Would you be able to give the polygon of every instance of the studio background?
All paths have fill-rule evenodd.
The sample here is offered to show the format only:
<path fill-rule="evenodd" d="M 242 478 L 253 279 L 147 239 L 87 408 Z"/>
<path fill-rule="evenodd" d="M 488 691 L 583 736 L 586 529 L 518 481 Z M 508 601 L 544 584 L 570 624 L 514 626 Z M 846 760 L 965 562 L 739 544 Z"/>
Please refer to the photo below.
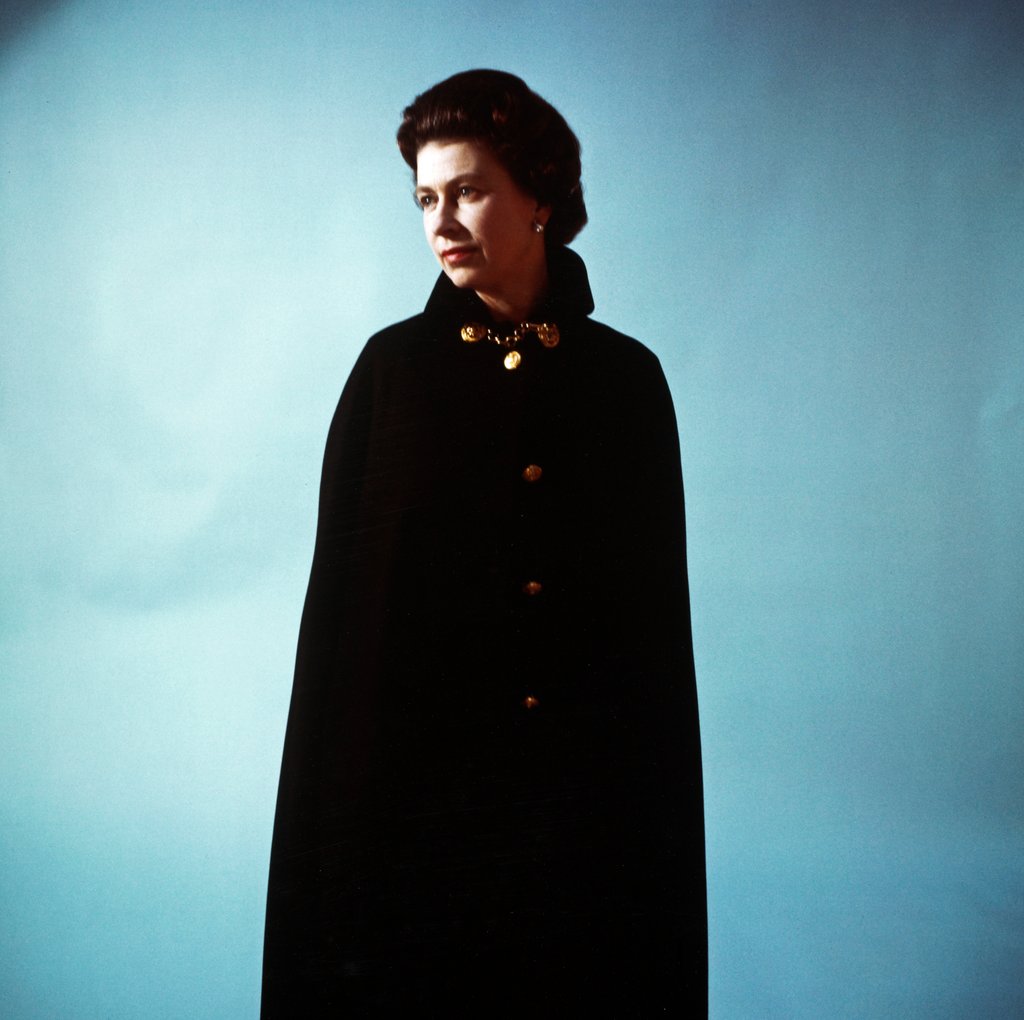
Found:
<path fill-rule="evenodd" d="M 311 556 L 322 441 L 348 369 L 371 332 L 421 309 L 436 275 L 393 136 L 404 104 L 453 71 L 485 65 L 515 71 L 563 112 L 582 140 L 590 224 L 574 245 L 589 265 L 599 319 L 642 339 L 661 357 L 677 404 L 687 493 L 690 568 L 706 774 L 711 937 L 712 1018 L 1004 1018 L 1024 1015 L 1024 544 L 1021 527 L 1024 487 L 1024 21 L 1015 3 L 605 3 L 133 3 L 75 0 L 6 5 L 0 48 L 0 1015 L 16 1020 L 257 1016 L 266 868 L 297 628 Z M 610 466 L 609 484 L 629 484 L 627 464 Z"/>

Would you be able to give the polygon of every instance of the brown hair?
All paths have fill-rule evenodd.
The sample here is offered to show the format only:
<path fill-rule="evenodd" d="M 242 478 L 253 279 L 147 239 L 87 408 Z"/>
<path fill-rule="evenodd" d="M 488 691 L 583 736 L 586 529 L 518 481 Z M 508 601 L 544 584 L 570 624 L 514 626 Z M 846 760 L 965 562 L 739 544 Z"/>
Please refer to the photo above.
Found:
<path fill-rule="evenodd" d="M 549 244 L 566 244 L 576 236 L 588 220 L 582 192 L 579 141 L 560 113 L 516 76 L 496 70 L 472 70 L 455 74 L 422 93 L 406 108 L 396 137 L 403 159 L 415 172 L 418 152 L 428 142 L 450 139 L 473 139 L 487 144 L 521 189 L 552 209 L 545 234 Z"/>

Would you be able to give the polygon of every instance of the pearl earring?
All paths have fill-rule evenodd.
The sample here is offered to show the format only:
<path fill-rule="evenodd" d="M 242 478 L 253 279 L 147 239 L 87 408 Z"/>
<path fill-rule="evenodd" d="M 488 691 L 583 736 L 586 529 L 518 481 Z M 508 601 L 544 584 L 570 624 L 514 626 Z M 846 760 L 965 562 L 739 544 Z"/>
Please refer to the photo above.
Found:
<path fill-rule="evenodd" d="M 534 221 L 532 225 L 535 233 L 540 234 L 544 233 L 544 225 L 538 221 Z"/>

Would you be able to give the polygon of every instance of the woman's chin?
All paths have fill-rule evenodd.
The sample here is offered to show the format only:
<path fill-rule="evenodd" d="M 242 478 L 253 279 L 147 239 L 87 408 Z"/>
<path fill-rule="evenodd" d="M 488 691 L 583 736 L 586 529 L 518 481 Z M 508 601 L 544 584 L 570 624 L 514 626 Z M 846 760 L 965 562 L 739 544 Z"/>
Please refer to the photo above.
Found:
<path fill-rule="evenodd" d="M 477 268 L 469 266 L 444 264 L 443 270 L 454 285 L 461 289 L 470 289 L 477 290 L 482 282 L 482 275 Z"/>

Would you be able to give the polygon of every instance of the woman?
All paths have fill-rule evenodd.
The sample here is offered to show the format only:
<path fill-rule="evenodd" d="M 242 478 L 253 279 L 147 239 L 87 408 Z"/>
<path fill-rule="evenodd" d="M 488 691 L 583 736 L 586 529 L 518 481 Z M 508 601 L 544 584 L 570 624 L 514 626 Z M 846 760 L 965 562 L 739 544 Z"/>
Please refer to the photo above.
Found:
<path fill-rule="evenodd" d="M 556 1016 L 575 1006 L 592 1016 L 697 1015 L 706 1009 L 706 918 L 701 771 L 685 560 L 682 490 L 673 407 L 659 363 L 644 346 L 588 318 L 593 306 L 584 265 L 566 246 L 586 221 L 577 140 L 559 113 L 511 74 L 473 70 L 440 82 L 406 109 L 397 139 L 413 172 L 428 241 L 443 270 L 423 313 L 371 337 L 345 388 L 327 441 L 314 563 L 302 623 L 272 851 L 264 968 L 264 1016 Z"/>

